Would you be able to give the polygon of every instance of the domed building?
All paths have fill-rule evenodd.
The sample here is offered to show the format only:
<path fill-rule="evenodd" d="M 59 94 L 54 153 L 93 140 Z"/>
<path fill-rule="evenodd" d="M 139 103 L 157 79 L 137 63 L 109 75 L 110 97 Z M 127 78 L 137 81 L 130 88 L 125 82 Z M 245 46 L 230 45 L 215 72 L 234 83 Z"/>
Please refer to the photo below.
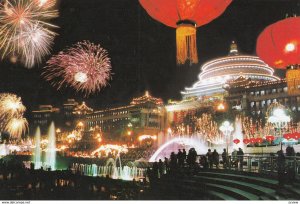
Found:
<path fill-rule="evenodd" d="M 203 71 L 198 75 L 199 80 L 193 86 L 189 88 L 185 88 L 181 93 L 184 99 L 195 97 L 199 98 L 207 96 L 211 96 L 217 94 L 221 94 L 225 91 L 223 87 L 228 80 L 232 80 L 236 79 L 240 77 L 249 78 L 254 81 L 276 81 L 280 79 L 273 75 L 274 70 L 261 60 L 259 57 L 255 56 L 240 54 L 237 47 L 237 45 L 234 41 L 231 43 L 230 50 L 228 56 L 222 57 L 209 61 L 202 65 L 201 70 Z"/>

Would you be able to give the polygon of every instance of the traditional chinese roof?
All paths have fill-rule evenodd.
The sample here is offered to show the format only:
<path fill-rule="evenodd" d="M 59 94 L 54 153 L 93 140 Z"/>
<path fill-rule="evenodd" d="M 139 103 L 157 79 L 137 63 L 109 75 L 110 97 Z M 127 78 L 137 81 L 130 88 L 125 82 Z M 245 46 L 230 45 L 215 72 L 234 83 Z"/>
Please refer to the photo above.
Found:
<path fill-rule="evenodd" d="M 186 87 L 184 91 L 181 92 L 183 98 L 194 96 L 200 97 L 205 96 L 209 96 L 218 93 L 224 92 L 223 86 L 225 85 L 227 81 L 236 79 L 242 76 L 245 78 L 249 78 L 254 81 L 276 81 L 280 79 L 278 77 L 273 75 L 274 70 L 265 63 L 258 57 L 249 55 L 241 54 L 238 50 L 238 48 L 235 42 L 232 42 L 229 53 L 227 56 L 217 58 L 209 61 L 205 63 L 201 66 L 201 72 L 198 77 L 200 79 L 190 87 Z"/>
<path fill-rule="evenodd" d="M 86 102 L 82 102 L 82 103 L 81 105 L 77 105 L 74 109 L 73 113 L 79 115 L 83 115 L 88 114 L 93 112 L 93 109 L 89 108 L 85 103 Z"/>
<path fill-rule="evenodd" d="M 143 104 L 149 102 L 153 103 L 157 105 L 162 105 L 163 103 L 162 99 L 153 97 L 150 95 L 148 91 L 147 92 L 146 90 L 145 95 L 142 96 L 137 98 L 133 98 L 132 102 L 129 104 L 134 105 Z"/>

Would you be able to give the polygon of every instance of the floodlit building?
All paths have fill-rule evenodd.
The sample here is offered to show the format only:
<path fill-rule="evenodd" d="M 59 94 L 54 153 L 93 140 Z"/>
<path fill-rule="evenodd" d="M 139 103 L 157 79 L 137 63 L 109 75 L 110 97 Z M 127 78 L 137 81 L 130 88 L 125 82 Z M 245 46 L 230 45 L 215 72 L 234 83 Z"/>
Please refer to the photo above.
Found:
<path fill-rule="evenodd" d="M 146 90 L 145 95 L 133 99 L 130 104 L 123 106 L 111 108 L 95 111 L 91 114 L 87 114 L 84 122 L 87 130 L 92 129 L 96 127 L 100 128 L 102 132 L 104 137 L 108 140 L 135 140 L 141 135 L 155 135 L 157 136 L 163 132 L 165 119 L 164 115 L 165 113 L 162 99 L 152 97 Z"/>
<path fill-rule="evenodd" d="M 255 83 L 257 82 L 276 83 L 281 79 L 274 75 L 274 70 L 261 60 L 259 57 L 250 55 L 242 54 L 238 51 L 237 43 L 232 42 L 230 46 L 230 50 L 227 56 L 217 58 L 204 63 L 201 67 L 201 72 L 198 77 L 199 79 L 192 87 L 186 88 L 181 92 L 183 100 L 179 101 L 170 101 L 166 106 L 168 124 L 177 123 L 182 123 L 185 117 L 193 117 L 197 112 L 216 111 L 214 112 L 225 110 L 225 96 L 227 95 L 227 91 L 224 87 L 228 81 L 239 79 L 241 77 L 248 79 Z"/>
<path fill-rule="evenodd" d="M 241 54 L 238 50 L 236 42 L 232 42 L 229 54 L 226 56 L 214 59 L 205 63 L 201 67 L 201 72 L 198 77 L 199 79 L 192 87 L 186 88 L 181 93 L 184 99 L 191 97 L 197 97 L 199 98 L 204 97 L 211 96 L 215 94 L 221 94 L 226 91 L 222 88 L 228 80 L 238 79 L 241 75 L 246 78 L 249 78 L 254 81 L 275 81 L 280 79 L 273 75 L 274 70 L 265 63 L 258 57 L 249 55 Z"/>

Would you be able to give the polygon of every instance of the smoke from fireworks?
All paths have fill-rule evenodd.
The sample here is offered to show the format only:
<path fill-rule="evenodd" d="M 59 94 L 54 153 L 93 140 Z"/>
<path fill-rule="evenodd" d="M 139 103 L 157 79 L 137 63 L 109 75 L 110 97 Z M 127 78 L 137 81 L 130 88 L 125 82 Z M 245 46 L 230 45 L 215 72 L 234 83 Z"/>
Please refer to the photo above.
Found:
<path fill-rule="evenodd" d="M 15 138 L 19 137 L 27 130 L 28 126 L 27 120 L 23 117 L 23 115 L 26 109 L 24 105 L 22 103 L 21 98 L 13 94 L 6 93 L 2 93 L 1 95 L 0 93 L 0 121 L 1 119 L 0 127 L 2 131 L 6 131 L 10 133 L 11 136 Z"/>
<path fill-rule="evenodd" d="M 47 20 L 59 16 L 57 10 L 53 9 L 56 2 L 55 0 L 5 0 L 0 5 L 0 47 L 2 58 L 8 57 L 16 58 L 20 59 L 25 66 L 29 68 L 33 67 L 35 63 L 40 63 L 43 57 L 50 53 L 50 47 L 56 34 L 48 29 L 55 26 L 47 22 Z"/>
<path fill-rule="evenodd" d="M 60 89 L 64 86 L 69 86 L 73 88 L 79 92 L 83 92 L 85 96 L 87 96 L 98 91 L 103 88 L 107 85 L 108 81 L 111 77 L 111 66 L 110 59 L 106 50 L 101 47 L 100 45 L 96 45 L 88 41 L 84 41 L 76 44 L 72 47 L 67 49 L 52 57 L 47 63 L 47 65 L 44 69 L 43 76 L 46 80 L 51 82 L 52 85 Z"/>

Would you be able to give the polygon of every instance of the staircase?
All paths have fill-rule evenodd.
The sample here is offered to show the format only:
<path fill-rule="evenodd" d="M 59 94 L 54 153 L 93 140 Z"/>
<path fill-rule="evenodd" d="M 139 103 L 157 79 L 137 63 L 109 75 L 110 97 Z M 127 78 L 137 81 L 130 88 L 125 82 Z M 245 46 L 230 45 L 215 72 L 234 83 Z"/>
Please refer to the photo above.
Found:
<path fill-rule="evenodd" d="M 187 177 L 186 174 L 181 174 L 176 176 L 166 175 L 157 182 L 155 189 L 156 195 L 159 199 L 178 200 L 176 199 L 197 200 L 300 200 L 300 187 L 298 183 L 293 186 L 286 186 L 283 188 L 278 188 L 278 182 L 273 178 L 266 178 L 262 177 L 258 174 L 245 174 L 234 172 L 227 172 L 223 170 L 216 170 L 214 171 L 201 171 Z"/>

